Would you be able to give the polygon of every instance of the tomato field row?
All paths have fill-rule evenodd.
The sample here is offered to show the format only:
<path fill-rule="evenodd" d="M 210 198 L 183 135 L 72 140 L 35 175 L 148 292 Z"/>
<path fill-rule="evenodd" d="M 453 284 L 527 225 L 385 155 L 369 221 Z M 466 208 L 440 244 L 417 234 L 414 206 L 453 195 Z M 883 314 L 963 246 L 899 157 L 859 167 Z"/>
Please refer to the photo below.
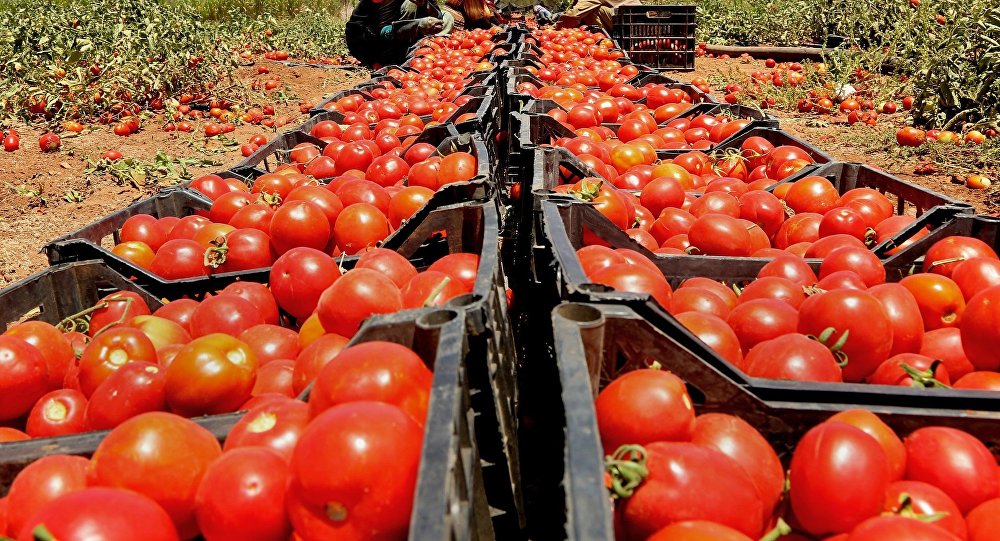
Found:
<path fill-rule="evenodd" d="M 373 71 L 371 80 L 325 98 L 298 129 L 245 144 L 243 161 L 129 205 L 43 247 L 52 267 L 0 291 L 0 312 L 8 328 L 0 340 L 0 536 L 73 540 L 96 528 L 105 538 L 290 540 L 365 539 L 796 540 L 991 539 L 1000 498 L 995 447 L 1000 369 L 997 302 L 1000 295 L 1000 220 L 976 214 L 970 205 L 862 164 L 844 162 L 784 130 L 767 110 L 715 100 L 705 83 L 685 84 L 635 61 L 603 30 L 538 28 L 533 23 L 426 38 L 413 47 L 405 64 Z"/>

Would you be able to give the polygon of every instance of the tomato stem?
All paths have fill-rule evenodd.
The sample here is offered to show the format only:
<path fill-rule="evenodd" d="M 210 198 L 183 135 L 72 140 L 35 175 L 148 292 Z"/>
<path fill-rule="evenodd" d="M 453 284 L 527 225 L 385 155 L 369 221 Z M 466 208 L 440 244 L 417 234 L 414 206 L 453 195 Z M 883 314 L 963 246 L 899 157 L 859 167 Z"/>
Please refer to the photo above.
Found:
<path fill-rule="evenodd" d="M 58 541 L 55 537 L 47 528 L 44 524 L 41 524 L 32 530 L 32 535 L 35 541 Z"/>
<path fill-rule="evenodd" d="M 779 518 L 775 527 L 760 538 L 760 541 L 776 541 L 782 537 L 791 533 L 792 533 L 792 529 L 784 520 Z"/>
<path fill-rule="evenodd" d="M 939 360 L 934 360 L 928 370 L 919 370 L 903 362 L 899 366 L 912 380 L 911 386 L 918 388 L 950 388 L 950 387 L 934 377 L 934 372 L 943 362 Z"/>
<path fill-rule="evenodd" d="M 944 511 L 931 514 L 921 514 L 914 511 L 912 498 L 908 493 L 904 492 L 899 495 L 898 508 L 891 511 L 896 515 L 921 521 L 930 524 L 946 518 L 950 514 Z"/>
<path fill-rule="evenodd" d="M 205 250 L 203 261 L 204 266 L 210 267 L 216 269 L 226 262 L 229 249 L 226 236 L 220 236 L 210 242 L 211 246 Z"/>
<path fill-rule="evenodd" d="M 869 247 L 874 245 L 877 240 L 877 232 L 872 228 L 870 227 L 866 229 L 864 236 L 864 244 Z"/>
<path fill-rule="evenodd" d="M 423 307 L 428 307 L 433 306 L 434 299 L 436 299 L 450 282 L 452 277 L 446 276 L 431 292 L 422 304 Z"/>
<path fill-rule="evenodd" d="M 613 498 L 617 499 L 630 497 L 638 486 L 642 483 L 649 473 L 645 464 L 646 460 L 646 451 L 641 445 L 623 445 L 617 449 L 613 455 L 606 457 L 605 463 L 606 469 L 610 474 L 612 486 L 610 488 Z"/>
<path fill-rule="evenodd" d="M 965 261 L 966 257 L 962 256 L 956 256 L 958 257 L 948 258 L 934 261 L 927 267 L 927 272 L 931 272 L 933 268 L 940 265 L 944 265 L 958 262 Z"/>
<path fill-rule="evenodd" d="M 93 335 L 95 337 L 102 332 L 111 326 L 123 323 L 124 314 L 128 312 L 133 299 L 129 297 L 125 298 L 116 298 L 108 299 L 82 311 L 69 315 L 56 324 L 55 327 L 64 333 L 74 332 L 78 331 L 84 333 L 89 332 L 90 320 L 89 315 L 94 312 L 108 307 L 111 302 L 126 302 L 126 307 L 118 321 L 110 323 Z"/>

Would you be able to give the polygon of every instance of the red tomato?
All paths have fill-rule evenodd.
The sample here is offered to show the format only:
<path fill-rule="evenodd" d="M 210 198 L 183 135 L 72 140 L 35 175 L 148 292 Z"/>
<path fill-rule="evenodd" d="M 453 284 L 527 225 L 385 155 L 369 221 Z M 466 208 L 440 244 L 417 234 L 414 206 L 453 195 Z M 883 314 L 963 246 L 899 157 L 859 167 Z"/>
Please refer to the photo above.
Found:
<path fill-rule="evenodd" d="M 157 218 L 148 214 L 137 214 L 127 219 L 123 224 L 119 232 L 119 242 L 123 242 L 136 241 L 145 243 L 151 249 L 155 252 L 167 241 L 167 234 L 157 225 Z M 224 199 L 227 194 L 223 194 L 219 199 Z M 233 204 L 224 202 L 223 206 Z"/>
<path fill-rule="evenodd" d="M 340 269 L 336 262 L 328 255 L 321 251 L 310 248 L 293 248 L 278 258 L 273 265 L 270 272 L 269 284 L 275 299 L 280 307 L 296 318 L 303 320 L 313 313 L 323 292 L 340 277 Z"/>
<path fill-rule="evenodd" d="M 880 516 L 869 519 L 860 525 L 847 537 L 847 541 L 882 541 L 888 539 L 904 539 L 908 541 L 957 541 L 961 539 L 934 525 L 907 517 L 899 516 Z"/>
<path fill-rule="evenodd" d="M 959 236 L 951 236 L 934 243 L 925 253 L 922 271 L 931 272 L 945 276 L 950 277 L 955 268 L 961 263 L 967 260 L 978 257 L 987 257 L 993 259 L 998 259 L 996 252 L 986 243 L 976 238 Z"/>
<path fill-rule="evenodd" d="M 800 257 L 789 255 L 783 255 L 776 258 L 764 265 L 758 273 L 758 278 L 773 276 L 785 278 L 790 280 L 800 286 L 810 286 L 816 283 L 818 279 L 812 268 Z"/>
<path fill-rule="evenodd" d="M 718 355 L 736 366 L 742 366 L 743 358 L 738 337 L 724 320 L 712 315 L 693 312 L 687 312 L 673 315 L 678 322 L 709 347 L 715 351 Z"/>
<path fill-rule="evenodd" d="M 803 334 L 820 337 L 827 333 L 826 346 L 833 347 L 847 335 L 843 345 L 839 349 L 846 357 L 847 363 L 843 370 L 843 380 L 849 382 L 860 382 L 887 359 L 892 347 L 893 326 L 880 302 L 868 292 L 846 289 L 838 289 L 814 295 L 806 299 L 800 307 L 798 331 Z M 833 327 L 832 334 L 826 331 Z"/>
<path fill-rule="evenodd" d="M 918 353 L 932 358 L 941 360 L 944 364 L 953 380 L 957 380 L 976 369 L 965 354 L 963 347 L 961 330 L 952 327 L 939 329 L 924 333 L 921 347 Z"/>
<path fill-rule="evenodd" d="M 608 267 L 594 273 L 590 278 L 595 283 L 606 285 L 616 290 L 650 295 L 665 309 L 669 308 L 671 299 L 672 291 L 666 280 L 659 271 L 653 271 L 648 268 L 627 263 L 623 263 Z"/>
<path fill-rule="evenodd" d="M 890 484 L 890 472 L 888 460 L 882 448 L 873 438 L 854 426 L 835 421 L 822 423 L 808 431 L 795 448 L 790 467 L 790 499 L 793 512 L 805 531 L 815 535 L 849 532 L 863 521 L 881 513 L 884 495 Z"/>
<path fill-rule="evenodd" d="M 293 389 L 296 394 L 301 393 L 316 377 L 326 363 L 335 356 L 345 347 L 349 340 L 342 336 L 330 333 L 322 336 L 303 348 L 296 360 L 296 364 L 293 377 Z"/>
<path fill-rule="evenodd" d="M 724 414 L 703 414 L 696 418 L 691 440 L 693 443 L 716 449 L 729 457 L 743 468 L 750 477 L 761 497 L 765 513 L 769 513 L 774 509 L 784 492 L 785 472 L 778 457 L 767 440 L 755 429 L 745 421 L 736 416 Z"/>
<path fill-rule="evenodd" d="M 965 299 L 969 300 L 980 291 L 996 285 L 1000 285 L 1000 260 L 987 257 L 974 257 L 958 264 L 952 271 L 951 278 L 960 288 Z"/>
<path fill-rule="evenodd" d="M 169 346 L 180 345 L 185 344 L 191 340 L 191 336 L 187 329 L 174 321 L 165 318 L 152 315 L 144 315 L 142 316 L 137 316 L 130 321 L 128 325 L 136 328 L 143 332 L 150 340 L 157 352 Z"/>
<path fill-rule="evenodd" d="M 403 309 L 401 293 L 398 287 L 386 276 L 370 269 L 354 269 L 338 279 L 323 293 L 319 300 L 317 311 L 322 327 L 328 331 L 347 337 L 353 336 L 360 327 L 363 321 L 374 314 L 393 313 Z"/>
<path fill-rule="evenodd" d="M 698 287 L 683 287 L 674 291 L 671 297 L 671 303 L 667 310 L 672 313 L 681 313 L 691 311 L 714 315 L 725 320 L 731 312 L 725 300 L 711 290 Z"/>
<path fill-rule="evenodd" d="M 966 516 L 966 520 L 969 541 L 988 541 L 994 537 L 998 526 L 1000 526 L 1000 499 L 993 499 L 979 505 Z"/>
<path fill-rule="evenodd" d="M 707 521 L 683 521 L 674 523 L 659 531 L 647 539 L 647 541 L 751 541 L 753 540 L 742 533 L 727 526 Z"/>
<path fill-rule="evenodd" d="M 794 333 L 782 335 L 759 343 L 750 350 L 740 366 L 749 376 L 773 379 L 782 379 L 804 381 L 839 382 L 843 380 L 841 369 L 836 359 L 826 346 L 801 334 Z"/>
<path fill-rule="evenodd" d="M 195 515 L 195 493 L 206 470 L 221 454 L 219 443 L 209 431 L 191 421 L 169 413 L 153 412 L 143 414 L 128 420 L 109 433 L 97 448 L 90 463 L 89 482 L 90 486 L 104 486 L 131 490 L 148 497 L 160 504 L 170 517 L 183 539 L 190 539 L 198 533 Z M 112 507 L 116 513 L 134 519 L 134 515 L 124 515 L 125 509 Z M 99 499 L 101 506 L 111 505 L 107 499 Z M 146 528 L 152 528 L 151 523 L 145 523 Z M 146 534 L 158 531 L 150 529 Z"/>
<path fill-rule="evenodd" d="M 787 334 L 795 332 L 798 324 L 798 312 L 793 306 L 781 300 L 773 299 L 754 299 L 744 301 L 741 294 L 741 302 L 733 311 L 728 314 L 726 321 L 738 338 L 743 352 L 747 354 L 756 344 Z"/>
<path fill-rule="evenodd" d="M 82 355 L 79 364 L 79 376 L 80 388 L 86 396 L 91 396 L 99 385 L 103 382 L 115 371 L 130 362 L 141 361 L 155 364 L 158 360 L 155 347 L 142 331 L 131 327 L 116 327 L 102 333 L 94 338 Z"/>
<path fill-rule="evenodd" d="M 166 242 L 156 254 L 150 266 L 151 272 L 165 279 L 172 280 L 207 275 L 208 271 L 204 264 L 204 246 L 193 240 L 187 239 L 173 239 Z"/>
<path fill-rule="evenodd" d="M 687 520 L 705 520 L 731 527 L 753 538 L 759 537 L 762 529 L 765 510 L 752 480 L 739 464 L 726 455 L 712 448 L 688 442 L 657 442 L 645 446 L 647 477 L 634 493 L 620 504 L 621 524 L 629 539 L 645 539 L 671 523 Z"/>
<path fill-rule="evenodd" d="M 993 286 L 978 293 L 970 299 L 967 307 L 963 314 L 960 327 L 961 333 L 962 347 L 969 360 L 977 370 L 988 370 L 995 371 L 1000 370 L 1000 352 L 996 346 L 1000 329 L 997 324 L 1000 319 L 1000 310 L 997 305 L 1000 300 L 1000 286 Z"/>
<path fill-rule="evenodd" d="M 472 292 L 475 288 L 475 286 L 479 263 L 479 255 L 468 253 L 456 253 L 445 256 L 431 264 L 428 270 L 444 273 L 459 281 L 467 292 Z"/>
<path fill-rule="evenodd" d="M 126 420 L 142 413 L 166 410 L 165 386 L 166 382 L 165 368 L 148 362 L 130 362 L 113 373 L 96 388 L 86 408 L 86 422 L 88 430 L 99 430 L 112 429 Z"/>
<path fill-rule="evenodd" d="M 868 249 L 850 246 L 842 246 L 831 251 L 824 258 L 820 268 L 820 279 L 824 278 L 830 274 L 842 270 L 850 270 L 859 276 L 868 288 L 885 282 L 886 272 L 879 258 Z"/>
<path fill-rule="evenodd" d="M 296 444 L 310 421 L 308 404 L 297 400 L 280 398 L 265 402 L 251 408 L 231 429 L 225 441 L 224 450 L 227 452 L 233 449 L 244 447 L 263 447 L 271 449 L 283 457 L 286 461 L 290 461 Z"/>
<path fill-rule="evenodd" d="M 227 286 L 222 290 L 221 294 L 232 294 L 241 297 L 249 302 L 259 311 L 264 323 L 275 325 L 279 323 L 279 316 L 278 305 L 272 292 L 267 285 L 255 282 L 247 281 L 237 281 Z"/>
<path fill-rule="evenodd" d="M 54 539 L 61 541 L 87 541 L 95 539 L 142 539 L 146 541 L 179 541 L 177 530 L 168 513 L 152 499 L 133 491 L 99 487 L 91 487 L 65 494 L 42 507 L 25 525 L 17 537 L 18 541 L 32 541 L 36 538 L 31 534 L 36 527 L 43 524 Z"/>
<path fill-rule="evenodd" d="M 226 334 L 235 336 L 252 327 L 265 323 L 258 308 L 249 301 L 235 294 L 223 293 L 203 300 L 192 315 L 190 326 L 193 336 L 197 338 L 216 333 Z"/>
<path fill-rule="evenodd" d="M 595 407 L 601 440 L 606 453 L 612 453 L 622 445 L 629 444 L 642 445 L 658 441 L 689 441 L 695 425 L 693 405 L 683 381 L 669 372 L 651 369 L 640 369 L 619 376 L 602 390 L 596 400 Z"/>
<path fill-rule="evenodd" d="M 427 270 L 413 277 L 405 286 L 400 289 L 403 309 L 412 309 L 431 306 L 442 306 L 455 297 L 468 293 L 463 284 L 447 274 L 431 270 Z"/>
<path fill-rule="evenodd" d="M 353 255 L 369 247 L 373 247 L 389 235 L 389 225 L 388 220 L 381 210 L 372 205 L 365 203 L 356 203 L 346 207 L 339 215 L 333 231 L 334 239 L 337 247 L 346 254 Z"/>
<path fill-rule="evenodd" d="M 157 310 L 153 315 L 159 317 L 173 321 L 183 327 L 186 331 L 190 332 L 190 321 L 194 312 L 201 303 L 192 299 L 178 299 L 169 302 Z"/>
<path fill-rule="evenodd" d="M 871 384 L 905 386 L 923 388 L 930 388 L 947 386 L 951 384 L 951 380 L 945 367 L 941 362 L 926 356 L 915 353 L 902 353 L 891 357 L 884 362 L 865 380 Z"/>
<path fill-rule="evenodd" d="M 47 392 L 50 387 L 46 360 L 39 350 L 24 340 L 11 336 L 0 336 L 0 396 L 5 397 L 0 403 L 0 421 L 17 419 L 30 411 L 35 403 Z"/>
<path fill-rule="evenodd" d="M 27 321 L 15 325 L 8 329 L 3 335 L 15 337 L 23 340 L 33 346 L 41 353 L 45 360 L 51 388 L 56 388 L 61 386 L 66 373 L 69 368 L 75 361 L 73 350 L 63 333 L 50 324 L 42 321 Z"/>
<path fill-rule="evenodd" d="M 904 278 L 898 283 L 907 289 L 915 298 L 919 307 L 925 330 L 933 330 L 945 327 L 956 327 L 960 325 L 966 306 L 961 290 L 955 282 L 946 276 L 928 273 L 917 273 Z"/>
<path fill-rule="evenodd" d="M 270 227 L 270 237 L 271 243 L 277 253 L 282 254 L 296 247 L 307 247 L 317 249 L 325 248 L 330 238 L 331 230 L 327 215 L 321 207 L 310 201 L 302 201 L 296 200 L 285 203 L 275 211 Z"/>
<path fill-rule="evenodd" d="M 235 539 L 250 541 L 286 541 L 291 533 L 291 526 L 285 512 L 285 493 L 289 478 L 289 466 L 280 454 L 270 449 L 253 447 L 238 449 L 228 452 L 210 466 L 204 474 L 196 494 L 196 517 L 202 536 L 208 541 Z"/>
<path fill-rule="evenodd" d="M 430 201 L 434 193 L 431 189 L 420 186 L 409 186 L 404 188 L 391 197 L 388 210 L 388 219 L 393 229 L 398 229 L 404 221 L 411 218 Z"/>
<path fill-rule="evenodd" d="M 835 421 L 848 424 L 860 429 L 876 440 L 886 454 L 890 471 L 890 481 L 897 481 L 903 478 L 906 466 L 906 450 L 903 443 L 893 430 L 888 426 L 876 415 L 868 410 L 858 409 L 840 411 L 828 420 Z"/>
<path fill-rule="evenodd" d="M 261 324 L 249 328 L 238 335 L 238 339 L 248 346 L 261 366 L 278 359 L 294 359 L 298 354 L 300 350 L 297 333 L 292 330 L 270 324 Z"/>
<path fill-rule="evenodd" d="M 7 496 L 7 511 L 6 515 L 9 532 L 13 535 L 24 530 L 35 514 L 47 504 L 63 495 L 84 489 L 87 485 L 87 472 L 89 460 L 83 457 L 64 455 L 53 455 L 43 457 L 27 465 L 16 477 L 10 487 Z"/>
<path fill-rule="evenodd" d="M 898 481 L 891 484 L 885 496 L 884 512 L 918 519 L 934 517 L 931 524 L 951 533 L 961 539 L 965 539 L 967 534 L 966 524 L 959 509 L 951 498 L 941 490 L 929 484 L 917 481 Z"/>
<path fill-rule="evenodd" d="M 134 292 L 123 291 L 106 296 L 95 303 L 95 307 L 102 307 L 92 312 L 88 334 L 92 337 L 103 330 L 112 326 L 125 323 L 140 315 L 149 315 L 150 311 L 142 297 Z"/>
<path fill-rule="evenodd" d="M 377 248 L 364 252 L 355 265 L 355 269 L 363 268 L 377 271 L 389 277 L 399 288 L 403 288 L 417 273 L 417 269 L 403 256 L 397 252 L 384 248 Z"/>
<path fill-rule="evenodd" d="M 748 303 L 755 300 L 773 300 L 780 301 L 797 310 L 806 297 L 803 286 L 798 284 L 787 278 L 776 276 L 765 276 L 755 280 L 744 287 L 740 294 L 739 299 L 740 304 Z"/>
<path fill-rule="evenodd" d="M 255 397 L 263 395 L 279 394 L 291 398 L 295 397 L 293 386 L 295 361 L 291 359 L 279 359 L 260 366 L 257 371 L 255 384 L 250 394 Z"/>
<path fill-rule="evenodd" d="M 924 332 L 923 321 L 920 315 L 920 308 L 915 297 L 907 288 L 897 283 L 885 283 L 869 288 L 868 292 L 879 300 L 889 319 L 893 329 L 893 340 L 890 356 L 902 353 L 918 353 L 923 342 Z"/>
<path fill-rule="evenodd" d="M 422 430 L 405 412 L 388 404 L 372 402 L 356 402 L 335 406 L 314 419 L 302 435 L 292 457 L 287 510 L 296 533 L 304 539 L 341 539 L 346 540 L 405 538 L 409 524 L 421 454 Z M 394 458 L 390 461 L 384 460 L 389 454 Z"/>
<path fill-rule="evenodd" d="M 982 442 L 965 432 L 947 427 L 926 427 L 917 430 L 906 437 L 907 463 L 906 476 L 908 480 L 923 481 L 940 489 L 950 496 L 964 515 L 981 503 L 997 497 L 1000 490 L 996 473 L 997 464 L 993 456 Z M 987 476 L 982 472 L 991 472 Z"/>
<path fill-rule="evenodd" d="M 217 333 L 197 338 L 180 350 L 167 368 L 165 390 L 167 402 L 174 412 L 187 416 L 224 413 L 234 411 L 251 397 L 257 366 L 257 361 L 248 345 L 231 336 Z"/>
<path fill-rule="evenodd" d="M 87 398 L 82 392 L 72 389 L 59 389 L 42 396 L 34 406 L 28 416 L 25 431 L 33 438 L 58 436 L 83 432 L 85 428 L 85 415 L 87 407 Z"/>

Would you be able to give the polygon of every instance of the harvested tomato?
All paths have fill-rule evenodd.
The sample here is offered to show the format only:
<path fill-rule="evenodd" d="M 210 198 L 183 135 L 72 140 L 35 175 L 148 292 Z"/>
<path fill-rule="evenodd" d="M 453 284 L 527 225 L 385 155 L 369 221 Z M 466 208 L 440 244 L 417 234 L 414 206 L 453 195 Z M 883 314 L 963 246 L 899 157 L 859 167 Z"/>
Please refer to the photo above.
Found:
<path fill-rule="evenodd" d="M 217 333 L 197 338 L 186 345 L 178 352 L 166 370 L 166 382 L 165 391 L 167 403 L 174 412 L 187 416 L 224 413 L 234 411 L 251 397 L 254 384 L 257 361 L 249 347 L 244 343 L 229 335 Z"/>
<path fill-rule="evenodd" d="M 997 497 L 1000 490 L 996 473 L 997 466 L 996 461 L 983 443 L 967 433 L 956 429 L 944 427 L 925 427 L 912 432 L 904 441 L 907 452 L 906 479 L 926 482 L 940 489 L 951 498 L 964 515 L 981 503 Z M 987 471 L 991 475 L 982 475 Z"/>
<path fill-rule="evenodd" d="M 242 447 L 266 447 L 280 454 L 286 461 L 290 461 L 295 446 L 309 422 L 309 406 L 303 402 L 291 399 L 275 398 L 253 407 L 234 425 L 226 439 L 224 447 L 225 451 Z"/>
<path fill-rule="evenodd" d="M 642 445 L 659 441 L 689 441 L 694 428 L 695 419 L 692 401 L 682 380 L 669 372 L 652 369 L 630 371 L 618 377 L 604 388 L 597 397 L 595 405 L 601 440 L 606 453 L 612 453 L 624 444 L 637 444 Z"/>
<path fill-rule="evenodd" d="M 72 389 L 60 389 L 48 393 L 40 398 L 29 413 L 25 430 L 32 438 L 58 436 L 83 432 L 85 428 L 86 412 L 88 405 L 86 396 L 78 390 Z"/>
<path fill-rule="evenodd" d="M 285 493 L 289 478 L 289 467 L 283 457 L 274 450 L 258 447 L 248 447 L 228 452 L 210 466 L 204 474 L 196 494 L 196 510 L 197 522 L 203 537 L 208 541 L 238 539 L 249 541 L 286 541 L 291 533 L 291 525 L 285 513 Z"/>
<path fill-rule="evenodd" d="M 87 397 L 92 395 L 98 386 L 102 383 L 114 372 L 130 362 L 141 361 L 156 364 L 158 359 L 155 347 L 142 331 L 131 327 L 117 327 L 108 330 L 95 337 L 81 356 L 79 364 L 79 376 L 80 388 Z"/>
<path fill-rule="evenodd" d="M 114 372 L 95 389 L 86 407 L 86 424 L 88 429 L 93 430 L 112 429 L 126 420 L 142 413 L 166 410 L 165 386 L 166 382 L 165 368 L 154 363 L 135 361 L 126 364 Z"/>
<path fill-rule="evenodd" d="M 156 502 L 143 494 L 128 490 L 100 487 L 90 487 L 65 494 L 47 503 L 25 525 L 17 537 L 18 541 L 32 541 L 36 539 L 32 534 L 36 526 L 44 525 L 53 538 L 62 541 L 87 541 L 95 539 L 142 539 L 146 541 L 178 541 L 187 537 L 180 537 L 168 513 Z"/>
<path fill-rule="evenodd" d="M 83 457 L 64 455 L 53 455 L 43 457 L 25 467 L 14 480 L 7 495 L 7 511 L 6 515 L 9 532 L 13 535 L 17 532 L 22 532 L 36 513 L 49 503 L 63 495 L 81 490 L 87 487 L 87 472 L 89 460 Z"/>
<path fill-rule="evenodd" d="M 364 320 L 374 314 L 393 313 L 403 308 L 400 290 L 388 277 L 370 269 L 354 269 L 336 280 L 320 297 L 317 308 L 319 320 L 325 330 L 350 338 L 356 333 Z"/>

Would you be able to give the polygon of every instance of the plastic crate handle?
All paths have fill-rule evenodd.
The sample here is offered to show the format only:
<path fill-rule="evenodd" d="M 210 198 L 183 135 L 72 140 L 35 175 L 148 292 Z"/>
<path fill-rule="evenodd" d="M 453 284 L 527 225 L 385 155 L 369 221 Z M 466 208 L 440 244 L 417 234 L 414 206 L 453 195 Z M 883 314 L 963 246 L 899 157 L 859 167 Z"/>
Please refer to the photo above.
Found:
<path fill-rule="evenodd" d="M 667 11 L 660 11 L 650 10 L 645 13 L 645 17 L 652 19 L 669 19 L 673 18 L 677 14 Z"/>

